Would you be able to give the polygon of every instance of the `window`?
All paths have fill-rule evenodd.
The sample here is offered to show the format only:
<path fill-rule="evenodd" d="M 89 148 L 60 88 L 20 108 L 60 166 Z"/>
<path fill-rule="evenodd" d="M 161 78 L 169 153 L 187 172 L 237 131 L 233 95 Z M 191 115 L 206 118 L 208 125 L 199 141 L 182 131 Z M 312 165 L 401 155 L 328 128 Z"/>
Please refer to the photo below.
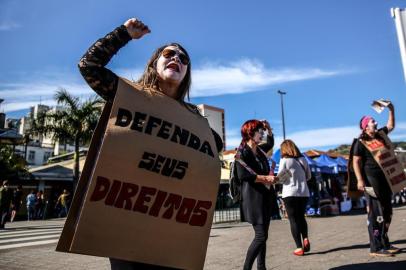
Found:
<path fill-rule="evenodd" d="M 46 163 L 51 156 L 52 154 L 52 152 L 46 152 L 44 153 L 43 162 Z"/>
<path fill-rule="evenodd" d="M 33 161 L 35 158 L 35 151 L 29 151 L 28 160 Z"/>

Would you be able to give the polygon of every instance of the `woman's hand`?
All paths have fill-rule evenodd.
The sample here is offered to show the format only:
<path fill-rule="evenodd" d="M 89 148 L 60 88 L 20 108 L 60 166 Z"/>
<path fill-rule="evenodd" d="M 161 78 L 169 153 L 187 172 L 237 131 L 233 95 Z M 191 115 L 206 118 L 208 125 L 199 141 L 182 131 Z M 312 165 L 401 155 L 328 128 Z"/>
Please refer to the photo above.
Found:
<path fill-rule="evenodd" d="M 146 25 L 141 21 L 135 18 L 131 18 L 124 23 L 125 28 L 126 26 L 127 31 L 133 40 L 134 39 L 139 39 L 145 35 L 151 32 L 147 25 Z"/>
<path fill-rule="evenodd" d="M 358 180 L 357 183 L 357 187 L 359 191 L 365 191 L 365 182 L 362 180 Z"/>
<path fill-rule="evenodd" d="M 272 135 L 272 128 L 270 126 L 269 122 L 266 120 L 261 120 L 261 121 L 264 125 L 265 129 L 268 131 L 268 135 Z"/>

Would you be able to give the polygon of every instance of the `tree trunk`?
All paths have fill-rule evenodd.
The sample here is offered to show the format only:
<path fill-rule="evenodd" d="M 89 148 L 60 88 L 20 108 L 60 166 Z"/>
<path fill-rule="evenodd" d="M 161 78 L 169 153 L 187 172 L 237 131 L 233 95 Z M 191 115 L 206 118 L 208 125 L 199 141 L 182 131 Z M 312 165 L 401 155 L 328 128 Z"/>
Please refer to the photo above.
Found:
<path fill-rule="evenodd" d="M 73 182 L 73 191 L 77 190 L 76 189 L 77 184 L 79 179 L 79 145 L 80 141 L 78 136 L 76 136 L 75 141 L 75 147 L 74 164 Z"/>

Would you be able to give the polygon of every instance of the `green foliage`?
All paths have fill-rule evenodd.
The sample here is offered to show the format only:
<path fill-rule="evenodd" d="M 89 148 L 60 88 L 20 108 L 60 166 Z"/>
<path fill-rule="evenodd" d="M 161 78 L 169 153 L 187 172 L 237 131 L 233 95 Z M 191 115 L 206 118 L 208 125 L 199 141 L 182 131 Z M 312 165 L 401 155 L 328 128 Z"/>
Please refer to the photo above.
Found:
<path fill-rule="evenodd" d="M 20 176 L 28 174 L 27 167 L 26 169 L 27 164 L 24 158 L 14 153 L 12 147 L 7 145 L 0 145 L 0 180 L 9 180 L 16 179 Z"/>
<path fill-rule="evenodd" d="M 73 183 L 75 187 L 79 177 L 79 149 L 80 145 L 84 145 L 89 142 L 95 129 L 101 113 L 103 102 L 100 98 L 96 97 L 90 98 L 83 102 L 77 97 L 72 96 L 64 89 L 60 89 L 56 92 L 55 99 L 58 105 L 63 108 L 52 112 L 47 112 L 39 115 L 33 122 L 32 128 L 31 132 L 37 132 L 44 135 L 51 135 L 54 141 L 60 140 L 61 143 L 69 141 L 74 143 L 75 147 L 75 157 L 74 176 Z"/>

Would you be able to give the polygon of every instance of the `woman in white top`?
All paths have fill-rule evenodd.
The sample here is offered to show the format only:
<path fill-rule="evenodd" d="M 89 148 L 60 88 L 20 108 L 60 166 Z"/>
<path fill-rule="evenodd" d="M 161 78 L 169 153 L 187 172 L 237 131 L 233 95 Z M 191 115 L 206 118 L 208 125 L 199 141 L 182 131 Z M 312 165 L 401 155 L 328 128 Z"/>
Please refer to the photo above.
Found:
<path fill-rule="evenodd" d="M 305 213 L 306 205 L 309 195 L 309 190 L 307 184 L 307 180 L 311 178 L 311 172 L 308 164 L 306 160 L 302 155 L 300 151 L 293 141 L 289 140 L 284 140 L 281 145 L 281 157 L 279 168 L 279 172 L 285 170 L 289 170 L 292 176 L 286 181 L 283 184 L 282 196 L 288 216 L 291 228 L 291 232 L 296 244 L 297 248 L 294 252 L 294 255 L 303 256 L 305 251 L 306 252 L 310 251 L 310 243 L 308 237 L 308 230 L 307 223 L 305 219 Z"/>

